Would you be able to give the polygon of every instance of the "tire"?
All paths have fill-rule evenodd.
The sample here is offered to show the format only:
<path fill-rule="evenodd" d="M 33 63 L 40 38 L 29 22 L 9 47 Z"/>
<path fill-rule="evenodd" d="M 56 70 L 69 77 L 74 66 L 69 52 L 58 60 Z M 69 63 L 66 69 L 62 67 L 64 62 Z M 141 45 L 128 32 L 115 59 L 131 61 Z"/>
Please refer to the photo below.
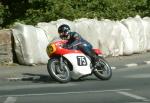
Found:
<path fill-rule="evenodd" d="M 96 77 L 102 80 L 109 80 L 112 76 L 112 70 L 110 66 L 106 60 L 102 57 L 99 56 L 99 62 L 97 63 L 99 63 L 97 67 L 95 67 L 93 72 Z"/>
<path fill-rule="evenodd" d="M 68 66 L 63 60 L 62 65 L 63 68 L 60 68 L 60 59 L 58 58 L 52 58 L 48 60 L 47 68 L 48 72 L 53 79 L 61 83 L 66 83 L 70 81 L 71 79 L 70 71 Z"/>

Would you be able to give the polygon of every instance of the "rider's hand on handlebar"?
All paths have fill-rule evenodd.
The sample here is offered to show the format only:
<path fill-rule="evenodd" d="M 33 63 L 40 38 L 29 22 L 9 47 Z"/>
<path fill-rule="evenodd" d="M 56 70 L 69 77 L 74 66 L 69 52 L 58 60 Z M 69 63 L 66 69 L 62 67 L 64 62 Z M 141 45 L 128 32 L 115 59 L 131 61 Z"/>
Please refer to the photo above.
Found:
<path fill-rule="evenodd" d="M 68 45 L 67 44 L 63 44 L 62 47 L 68 49 Z"/>

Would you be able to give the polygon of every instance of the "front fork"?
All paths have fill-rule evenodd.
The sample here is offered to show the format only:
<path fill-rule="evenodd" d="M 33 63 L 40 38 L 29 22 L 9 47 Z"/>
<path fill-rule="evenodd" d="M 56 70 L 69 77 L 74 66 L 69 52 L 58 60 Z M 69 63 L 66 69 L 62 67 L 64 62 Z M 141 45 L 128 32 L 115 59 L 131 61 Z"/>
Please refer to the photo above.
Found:
<path fill-rule="evenodd" d="M 62 71 L 63 67 L 63 56 L 60 56 L 60 68 Z"/>

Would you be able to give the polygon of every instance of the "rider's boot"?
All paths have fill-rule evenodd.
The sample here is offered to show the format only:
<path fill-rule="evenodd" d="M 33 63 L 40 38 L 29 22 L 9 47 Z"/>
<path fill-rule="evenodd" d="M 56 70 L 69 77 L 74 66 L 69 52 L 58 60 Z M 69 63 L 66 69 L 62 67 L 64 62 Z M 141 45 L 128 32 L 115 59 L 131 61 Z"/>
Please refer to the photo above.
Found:
<path fill-rule="evenodd" d="M 91 52 L 89 56 L 90 56 L 91 60 L 92 66 L 95 67 L 99 65 L 99 58 L 98 57 L 95 53 Z"/>
<path fill-rule="evenodd" d="M 99 66 L 99 60 L 97 56 L 94 56 L 92 60 L 92 64 L 94 68 L 95 67 Z"/>

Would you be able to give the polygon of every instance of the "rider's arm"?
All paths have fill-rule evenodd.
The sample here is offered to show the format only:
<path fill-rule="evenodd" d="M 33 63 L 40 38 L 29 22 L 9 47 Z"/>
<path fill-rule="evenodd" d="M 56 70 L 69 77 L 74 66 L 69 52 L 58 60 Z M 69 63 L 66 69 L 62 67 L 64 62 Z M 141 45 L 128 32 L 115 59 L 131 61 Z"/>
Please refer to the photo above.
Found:
<path fill-rule="evenodd" d="M 80 38 L 80 34 L 79 34 L 76 32 L 74 32 L 73 37 L 75 40 L 79 40 Z"/>
<path fill-rule="evenodd" d="M 75 32 L 70 32 L 69 35 L 70 33 L 70 37 L 67 43 L 69 48 L 72 49 L 76 46 L 80 44 L 81 42 L 81 38 L 80 34 L 79 34 Z"/>

